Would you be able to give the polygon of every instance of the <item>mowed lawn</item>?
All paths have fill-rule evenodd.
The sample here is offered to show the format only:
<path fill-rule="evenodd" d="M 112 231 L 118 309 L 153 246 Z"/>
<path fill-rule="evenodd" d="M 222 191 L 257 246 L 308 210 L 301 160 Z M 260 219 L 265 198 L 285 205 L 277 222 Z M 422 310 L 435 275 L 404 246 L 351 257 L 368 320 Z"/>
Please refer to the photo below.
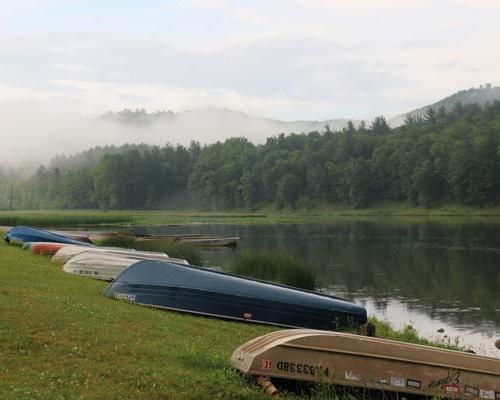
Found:
<path fill-rule="evenodd" d="M 49 257 L 36 256 L 17 247 L 7 245 L 2 241 L 0 245 L 0 399 L 227 399 L 255 399 L 266 398 L 258 387 L 248 383 L 230 367 L 229 357 L 237 346 L 254 337 L 269 332 L 274 328 L 250 324 L 231 322 L 153 309 L 105 298 L 102 293 L 107 283 L 62 273 L 60 265 L 51 262 Z"/>

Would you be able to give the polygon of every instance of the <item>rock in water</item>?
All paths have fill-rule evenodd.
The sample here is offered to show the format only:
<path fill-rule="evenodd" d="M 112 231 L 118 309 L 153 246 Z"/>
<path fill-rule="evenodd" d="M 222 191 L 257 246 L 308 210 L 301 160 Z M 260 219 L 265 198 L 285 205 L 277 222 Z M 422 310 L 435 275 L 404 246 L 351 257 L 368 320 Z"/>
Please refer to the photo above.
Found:
<path fill-rule="evenodd" d="M 495 341 L 495 345 L 500 351 L 500 339 L 498 339 Z"/>
<path fill-rule="evenodd" d="M 442 328 L 441 328 L 436 331 L 439 333 L 444 333 L 445 330 Z"/>

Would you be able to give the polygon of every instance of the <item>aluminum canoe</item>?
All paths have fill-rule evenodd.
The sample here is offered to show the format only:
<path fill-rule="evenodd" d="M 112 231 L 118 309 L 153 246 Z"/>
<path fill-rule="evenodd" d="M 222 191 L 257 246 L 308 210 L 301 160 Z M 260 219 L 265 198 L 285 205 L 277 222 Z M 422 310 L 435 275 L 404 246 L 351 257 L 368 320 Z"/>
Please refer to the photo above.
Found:
<path fill-rule="evenodd" d="M 110 281 L 114 279 L 124 270 L 140 260 L 147 260 L 151 256 L 136 254 L 131 254 L 127 255 L 100 251 L 96 252 L 91 250 L 82 253 L 74 257 L 64 264 L 63 269 L 64 272 L 90 277 L 96 279 Z M 174 259 L 170 259 L 171 262 L 186 263 L 186 260 Z"/>
<path fill-rule="evenodd" d="M 51 260 L 58 262 L 66 262 L 78 255 L 85 252 L 89 251 L 96 252 L 113 253 L 113 254 L 135 258 L 140 257 L 144 258 L 146 256 L 152 259 L 161 259 L 168 260 L 172 258 L 165 253 L 159 252 L 139 251 L 131 249 L 121 248 L 100 247 L 96 246 L 91 248 L 78 246 L 65 246 L 55 253 Z"/>
<path fill-rule="evenodd" d="M 462 352 L 344 333 L 301 329 L 279 331 L 258 337 L 237 348 L 231 358 L 231 365 L 247 375 L 281 378 L 303 381 L 319 381 L 364 388 L 407 393 L 433 397 L 464 398 L 494 400 L 500 400 L 500 359 Z"/>

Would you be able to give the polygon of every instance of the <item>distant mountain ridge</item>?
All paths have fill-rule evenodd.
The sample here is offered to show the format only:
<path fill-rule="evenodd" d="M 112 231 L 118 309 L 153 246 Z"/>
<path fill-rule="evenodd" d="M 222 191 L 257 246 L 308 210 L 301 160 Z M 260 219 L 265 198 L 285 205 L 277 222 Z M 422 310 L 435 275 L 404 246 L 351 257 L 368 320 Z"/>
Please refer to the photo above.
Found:
<path fill-rule="evenodd" d="M 134 110 L 126 109 L 116 112 L 109 111 L 97 118 L 101 121 L 139 129 L 149 127 L 159 128 L 167 133 L 174 132 L 192 136 L 193 140 L 199 140 L 200 129 L 207 133 L 206 137 L 225 139 L 232 136 L 244 136 L 255 142 L 262 143 L 269 137 L 282 133 L 306 133 L 314 131 L 322 132 L 326 130 L 327 125 L 332 132 L 343 130 L 350 120 L 357 127 L 363 120 L 342 118 L 314 121 L 301 120 L 287 121 L 251 116 L 245 113 L 224 108 L 209 107 L 207 108 L 190 110 L 177 113 L 172 111 L 161 111 L 149 112 L 143 108 Z M 476 88 L 462 90 L 434 103 L 387 119 L 392 128 L 402 126 L 407 115 L 423 115 L 430 108 L 437 109 L 443 106 L 447 111 L 451 110 L 456 103 L 468 104 L 477 103 L 482 106 L 489 102 L 500 101 L 500 87 L 494 87 L 489 83 Z M 369 125 L 371 121 L 367 120 L 365 124 Z"/>
<path fill-rule="evenodd" d="M 418 116 L 424 115 L 428 109 L 433 108 L 436 112 L 440 107 L 444 107 L 449 112 L 457 103 L 466 104 L 471 104 L 476 103 L 483 106 L 489 102 L 500 101 L 500 87 L 495 87 L 488 83 L 482 86 L 481 84 L 479 88 L 472 88 L 459 91 L 445 98 L 434 103 L 397 116 L 389 119 L 390 127 L 396 127 L 402 125 L 407 115 Z"/>
<path fill-rule="evenodd" d="M 163 124 L 175 128 L 182 125 L 187 128 L 186 124 L 193 122 L 200 122 L 206 128 L 211 130 L 219 126 L 221 135 L 225 136 L 229 124 L 234 128 L 236 135 L 241 136 L 237 131 L 248 131 L 248 127 L 252 128 L 253 138 L 256 134 L 264 141 L 267 137 L 282 133 L 299 133 L 317 131 L 325 131 L 327 124 L 331 131 L 342 130 L 350 120 L 357 126 L 362 120 L 338 119 L 332 119 L 317 121 L 298 120 L 294 121 L 287 121 L 251 116 L 242 112 L 231 110 L 226 108 L 208 107 L 207 108 L 190 110 L 177 113 L 170 111 L 163 111 L 149 112 L 144 109 L 131 110 L 127 109 L 117 112 L 107 112 L 98 118 L 103 121 L 117 123 L 133 127 L 143 127 Z"/>

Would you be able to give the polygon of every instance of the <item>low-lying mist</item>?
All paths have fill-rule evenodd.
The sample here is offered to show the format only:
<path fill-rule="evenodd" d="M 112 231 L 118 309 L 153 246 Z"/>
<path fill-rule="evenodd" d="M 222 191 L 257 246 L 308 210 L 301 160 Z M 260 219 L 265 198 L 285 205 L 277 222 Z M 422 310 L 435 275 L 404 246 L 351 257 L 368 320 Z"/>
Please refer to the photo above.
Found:
<path fill-rule="evenodd" d="M 252 117 L 242 113 L 224 109 L 214 108 L 199 109 L 177 113 L 167 113 L 150 123 L 138 123 L 110 118 L 99 118 L 103 114 L 86 115 L 70 110 L 58 110 L 41 106 L 24 107 L 21 103 L 16 106 L 11 104 L 7 107 L 0 107 L 0 167 L 11 166 L 30 166 L 34 168 L 42 163 L 46 163 L 53 157 L 61 154 L 70 155 L 97 146 L 143 143 L 158 145 L 173 144 L 189 145 L 190 141 L 197 141 L 202 144 L 225 140 L 230 137 L 245 137 L 255 143 L 264 143 L 267 137 L 282 133 L 305 132 L 316 130 L 323 131 L 327 123 L 332 130 L 341 129 L 348 120 L 312 121 L 302 121 L 288 122 Z"/>

